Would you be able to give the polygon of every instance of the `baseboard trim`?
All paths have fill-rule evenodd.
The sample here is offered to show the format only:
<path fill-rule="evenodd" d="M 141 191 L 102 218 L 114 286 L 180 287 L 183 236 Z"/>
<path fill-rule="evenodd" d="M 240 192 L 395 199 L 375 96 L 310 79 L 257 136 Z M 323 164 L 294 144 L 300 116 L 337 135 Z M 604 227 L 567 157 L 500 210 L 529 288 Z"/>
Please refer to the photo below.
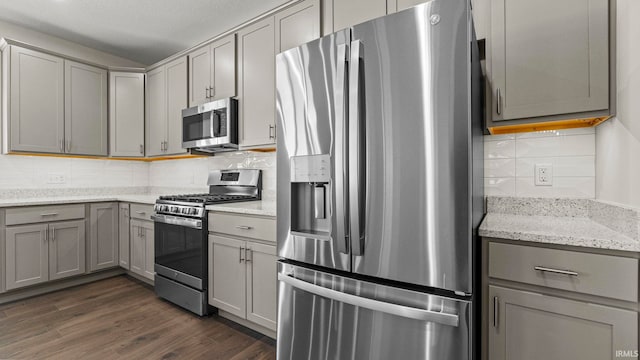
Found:
<path fill-rule="evenodd" d="M 20 300 L 72 287 L 100 280 L 125 274 L 125 269 L 117 268 L 97 272 L 62 280 L 50 282 L 22 289 L 10 290 L 4 293 L 0 294 L 0 304 L 3 304 Z"/>
<path fill-rule="evenodd" d="M 218 315 L 241 325 L 254 331 L 258 332 L 275 340 L 276 338 L 276 332 L 272 330 L 256 324 L 249 321 L 241 318 L 235 315 L 222 310 L 218 310 Z"/>

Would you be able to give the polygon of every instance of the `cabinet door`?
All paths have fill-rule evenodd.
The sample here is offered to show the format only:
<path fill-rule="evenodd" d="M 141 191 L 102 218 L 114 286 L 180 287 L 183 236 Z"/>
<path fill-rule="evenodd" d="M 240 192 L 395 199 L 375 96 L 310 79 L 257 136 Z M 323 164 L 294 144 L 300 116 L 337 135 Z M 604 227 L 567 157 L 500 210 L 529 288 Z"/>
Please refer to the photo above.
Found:
<path fill-rule="evenodd" d="M 491 81 L 493 94 L 490 106 L 494 121 L 608 109 L 609 95 L 609 83 L 608 0 L 568 0 L 564 1 L 546 0 L 532 2 L 527 0 L 509 0 L 508 7 L 505 0 L 491 0 Z"/>
<path fill-rule="evenodd" d="M 493 360 L 507 360 L 572 359 L 591 360 L 616 359 L 616 350 L 638 349 L 638 313 L 610 307 L 574 301 L 528 292 L 498 287 L 490 286 L 490 299 L 489 358 Z"/>
<path fill-rule="evenodd" d="M 133 157 L 144 156 L 144 74 L 138 73 L 110 72 L 110 111 L 109 115 L 110 131 L 110 155 L 116 157 Z"/>
<path fill-rule="evenodd" d="M 167 114 L 166 99 L 166 76 L 164 67 L 160 67 L 147 73 L 146 92 L 146 118 L 145 143 L 147 156 L 155 156 L 164 154 L 164 148 L 166 132 L 166 118 Z"/>
<path fill-rule="evenodd" d="M 71 61 L 65 59 L 65 153 L 100 156 L 106 156 L 108 151 L 107 96 L 107 70 Z"/>
<path fill-rule="evenodd" d="M 24 151 L 58 153 L 64 152 L 63 144 L 64 132 L 64 59 L 39 52 L 12 46 L 11 50 L 10 73 L 10 151 Z"/>
<path fill-rule="evenodd" d="M 155 271 L 154 267 L 155 263 L 154 230 L 154 223 L 149 221 L 143 221 L 142 224 L 142 233 L 144 244 L 144 270 L 143 275 L 149 279 L 154 281 L 155 275 Z"/>
<path fill-rule="evenodd" d="M 320 0 L 307 0 L 278 13 L 275 16 L 276 52 L 281 52 L 306 43 L 320 37 Z"/>
<path fill-rule="evenodd" d="M 247 319 L 260 325 L 270 329 L 276 331 L 277 288 L 277 259 L 275 246 L 271 246 L 249 242 L 247 245 L 247 253 L 246 257 L 247 269 Z"/>
<path fill-rule="evenodd" d="M 338 0 L 333 2 L 334 31 L 340 30 L 387 14 L 387 0 Z"/>
<path fill-rule="evenodd" d="M 142 222 L 138 220 L 130 220 L 130 270 L 135 273 L 144 277 L 145 261 L 146 245 L 144 239 L 143 233 Z"/>
<path fill-rule="evenodd" d="M 90 204 L 90 255 L 89 270 L 94 271 L 118 266 L 118 210 L 117 203 Z"/>
<path fill-rule="evenodd" d="M 119 249 L 119 265 L 124 268 L 128 270 L 130 269 L 130 228 L 129 207 L 129 203 L 120 203 L 119 206 L 119 225 L 118 229 Z"/>
<path fill-rule="evenodd" d="M 213 272 L 213 286 L 209 288 L 211 305 L 242 318 L 246 318 L 246 276 L 245 253 L 245 242 L 239 240 L 223 237 L 210 235 L 209 240 L 212 254 Z"/>
<path fill-rule="evenodd" d="M 269 17 L 242 30 L 238 33 L 239 41 L 239 100 L 240 146 L 249 147 L 247 146 L 267 145 L 275 143 L 275 58 L 274 17 Z"/>
<path fill-rule="evenodd" d="M 85 221 L 81 220 L 66 222 L 49 224 L 49 280 L 55 280 L 85 273 Z"/>
<path fill-rule="evenodd" d="M 211 53 L 210 46 L 206 46 L 188 54 L 189 64 L 189 107 L 190 107 L 209 102 L 212 71 L 211 68 Z"/>
<path fill-rule="evenodd" d="M 212 100 L 236 96 L 236 35 L 232 34 L 211 44 L 212 58 L 212 86 L 210 96 Z"/>
<path fill-rule="evenodd" d="M 10 227 L 6 229 L 5 248 L 6 280 L 6 289 L 9 290 L 23 287 L 48 281 L 48 262 L 49 258 L 48 253 L 48 228 L 47 224 L 40 224 L 38 225 L 31 225 Z"/>
<path fill-rule="evenodd" d="M 187 92 L 188 87 L 187 80 L 188 75 L 187 68 L 187 57 L 182 57 L 170 63 L 165 66 L 166 80 L 166 90 L 167 100 L 166 98 L 167 112 L 166 116 L 167 122 L 167 127 L 165 141 L 165 154 L 180 154 L 187 152 L 182 146 L 182 110 L 186 108 L 188 99 Z"/>

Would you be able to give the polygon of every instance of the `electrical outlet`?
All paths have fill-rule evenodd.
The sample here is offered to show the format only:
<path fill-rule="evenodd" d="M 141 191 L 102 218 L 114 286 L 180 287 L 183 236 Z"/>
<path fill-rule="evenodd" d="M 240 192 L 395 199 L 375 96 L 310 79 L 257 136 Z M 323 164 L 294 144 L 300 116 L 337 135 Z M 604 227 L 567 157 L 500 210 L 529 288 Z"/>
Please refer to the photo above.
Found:
<path fill-rule="evenodd" d="M 50 173 L 48 174 L 47 183 L 50 184 L 64 184 L 66 181 L 65 175 L 64 174 L 54 173 Z"/>
<path fill-rule="evenodd" d="M 536 164 L 534 173 L 535 183 L 536 186 L 553 186 L 553 168 L 552 164 L 544 163 L 546 164 Z"/>

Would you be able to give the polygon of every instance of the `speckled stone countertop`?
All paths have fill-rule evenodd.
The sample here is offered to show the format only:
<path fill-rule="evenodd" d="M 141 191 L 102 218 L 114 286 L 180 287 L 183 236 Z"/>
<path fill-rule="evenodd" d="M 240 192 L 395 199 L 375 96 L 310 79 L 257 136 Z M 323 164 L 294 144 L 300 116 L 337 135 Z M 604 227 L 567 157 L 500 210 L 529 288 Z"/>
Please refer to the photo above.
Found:
<path fill-rule="evenodd" d="M 145 194 L 140 195 L 130 194 L 116 194 L 112 195 L 87 195 L 79 196 L 57 197 L 45 197 L 23 198 L 0 199 L 0 207 L 34 206 L 39 205 L 72 204 L 77 203 L 110 202 L 115 201 L 148 204 L 154 204 L 159 195 Z"/>
<path fill-rule="evenodd" d="M 588 199 L 548 199 L 497 197 L 488 197 L 487 202 L 487 214 L 479 229 L 479 236 L 553 244 L 616 250 L 640 252 L 640 211 Z"/>
<path fill-rule="evenodd" d="M 212 205 L 208 205 L 205 209 L 212 211 L 216 211 L 255 215 L 271 216 L 275 217 L 277 213 L 275 200 L 264 200 L 260 201 L 255 201 L 235 203 L 231 203 Z"/>

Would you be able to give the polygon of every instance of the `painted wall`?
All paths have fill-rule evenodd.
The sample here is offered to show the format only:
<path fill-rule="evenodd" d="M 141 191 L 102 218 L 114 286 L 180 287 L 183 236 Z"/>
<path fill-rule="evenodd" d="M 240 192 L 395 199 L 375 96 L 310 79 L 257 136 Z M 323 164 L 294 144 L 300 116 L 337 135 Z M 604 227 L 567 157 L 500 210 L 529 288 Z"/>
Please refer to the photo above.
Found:
<path fill-rule="evenodd" d="M 630 206 L 640 208 L 640 42 L 640 24 L 637 20 L 640 16 L 640 3 L 636 0 L 617 0 L 617 116 L 599 126 L 596 131 L 596 154 L 597 158 L 596 171 L 597 184 L 596 191 L 596 198 L 602 200 Z"/>

